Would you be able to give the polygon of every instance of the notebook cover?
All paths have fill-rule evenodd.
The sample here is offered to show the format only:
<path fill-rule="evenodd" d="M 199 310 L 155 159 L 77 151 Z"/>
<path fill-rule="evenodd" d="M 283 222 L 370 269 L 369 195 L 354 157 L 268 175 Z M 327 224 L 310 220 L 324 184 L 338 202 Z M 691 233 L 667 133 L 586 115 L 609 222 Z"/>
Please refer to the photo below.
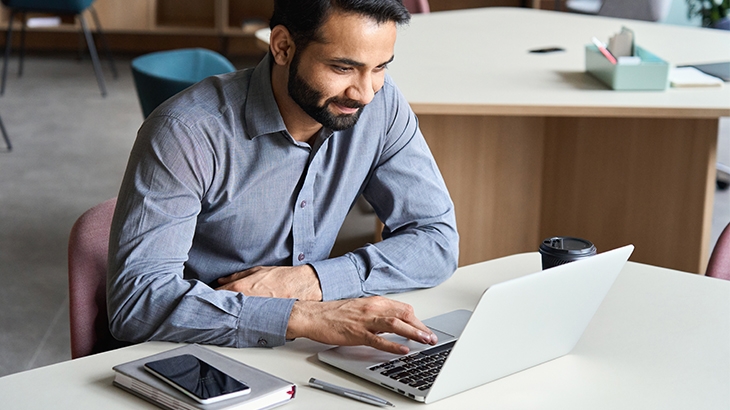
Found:
<path fill-rule="evenodd" d="M 115 385 L 163 408 L 172 409 L 206 410 L 241 409 L 262 409 L 271 408 L 285 403 L 294 398 L 296 386 L 292 383 L 199 345 L 190 344 L 112 367 L 116 372 Z M 205 405 L 197 402 L 183 394 L 143 369 L 144 364 L 150 361 L 176 356 L 182 354 L 191 354 L 205 361 L 224 372 L 245 383 L 251 388 L 251 392 L 243 396 Z"/>
<path fill-rule="evenodd" d="M 726 82 L 730 82 L 730 62 L 723 62 L 719 63 L 703 64 L 690 65 L 705 73 L 719 78 Z"/>

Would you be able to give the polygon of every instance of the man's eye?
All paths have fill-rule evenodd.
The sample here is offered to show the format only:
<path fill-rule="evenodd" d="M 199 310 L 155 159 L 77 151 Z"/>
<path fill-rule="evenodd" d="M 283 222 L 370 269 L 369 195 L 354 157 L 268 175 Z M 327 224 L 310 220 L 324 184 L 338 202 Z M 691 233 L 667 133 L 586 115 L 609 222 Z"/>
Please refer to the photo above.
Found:
<path fill-rule="evenodd" d="M 334 71 L 338 72 L 343 73 L 349 72 L 351 69 L 351 67 L 341 66 L 332 66 Z"/>
<path fill-rule="evenodd" d="M 378 71 L 382 71 L 387 69 L 388 68 L 388 64 L 383 64 L 385 65 L 377 66 L 375 70 Z"/>

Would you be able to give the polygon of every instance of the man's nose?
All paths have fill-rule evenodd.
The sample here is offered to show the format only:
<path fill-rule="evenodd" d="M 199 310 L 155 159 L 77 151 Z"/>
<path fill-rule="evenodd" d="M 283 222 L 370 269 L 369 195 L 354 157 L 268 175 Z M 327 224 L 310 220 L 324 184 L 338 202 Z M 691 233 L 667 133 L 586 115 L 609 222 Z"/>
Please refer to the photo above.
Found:
<path fill-rule="evenodd" d="M 362 75 L 358 77 L 358 81 L 354 82 L 346 91 L 346 96 L 351 99 L 365 105 L 371 102 L 374 97 L 376 86 L 372 75 Z"/>

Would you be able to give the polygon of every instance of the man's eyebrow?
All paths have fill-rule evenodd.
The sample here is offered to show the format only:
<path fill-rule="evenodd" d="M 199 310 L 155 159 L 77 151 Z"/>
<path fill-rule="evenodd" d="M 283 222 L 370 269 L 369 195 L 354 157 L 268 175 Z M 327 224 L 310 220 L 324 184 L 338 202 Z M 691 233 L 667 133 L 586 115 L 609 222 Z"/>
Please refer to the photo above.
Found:
<path fill-rule="evenodd" d="M 365 66 L 365 63 L 354 60 L 347 58 L 335 58 L 330 60 L 331 63 L 336 63 L 357 67 L 361 67 Z M 390 63 L 394 60 L 394 54 L 389 60 L 383 63 L 382 63 L 378 65 L 380 66 L 386 65 Z"/>
<path fill-rule="evenodd" d="M 394 59 L 394 55 L 392 55 L 389 60 L 379 65 L 381 65 L 382 66 L 390 64 Z"/>

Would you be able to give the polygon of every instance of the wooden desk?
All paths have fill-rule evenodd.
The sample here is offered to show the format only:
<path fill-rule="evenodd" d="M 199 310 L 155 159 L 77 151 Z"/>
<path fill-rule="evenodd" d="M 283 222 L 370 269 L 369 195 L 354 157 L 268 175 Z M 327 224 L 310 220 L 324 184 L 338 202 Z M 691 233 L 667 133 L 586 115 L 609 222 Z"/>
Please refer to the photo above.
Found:
<path fill-rule="evenodd" d="M 379 395 L 396 404 L 398 409 L 456 409 L 491 408 L 585 410 L 632 408 L 672 410 L 727 408 L 730 401 L 730 319 L 730 282 L 629 262 L 620 275 L 573 352 L 563 357 L 426 406 L 408 399 L 319 362 L 315 355 L 328 346 L 302 339 L 274 349 L 251 348 L 246 349 L 212 348 L 222 353 L 292 381 L 299 386 L 296 399 L 282 409 L 332 409 L 355 408 L 370 409 L 374 407 L 306 387 L 307 380 L 312 377 Z M 156 408 L 142 400 L 112 385 L 114 365 L 172 348 L 175 344 L 155 342 L 135 346 L 53 365 L 0 378 L 0 408 L 25 409 L 117 409 Z M 414 306 L 419 317 L 425 318 L 460 308 L 472 309 L 483 290 L 492 284 L 539 270 L 540 260 L 538 253 L 516 255 L 460 268 L 451 279 L 436 288 L 392 296 Z"/>
<path fill-rule="evenodd" d="M 718 117 L 730 115 L 730 87 L 703 89 L 671 89 L 661 92 L 616 92 L 584 73 L 584 46 L 594 36 L 605 41 L 625 25 L 635 31 L 638 44 L 674 64 L 730 61 L 730 32 L 518 8 L 487 8 L 414 15 L 411 24 L 400 31 L 396 46 L 396 59 L 388 68 L 420 119 L 421 128 L 435 156 L 456 205 L 457 222 L 461 237 L 461 265 L 511 254 L 536 250 L 541 240 L 552 235 L 574 235 L 592 240 L 601 251 L 631 243 L 637 245 L 632 260 L 692 272 L 704 272 L 708 256 L 714 189 Z M 542 55 L 530 54 L 527 50 L 547 46 L 561 46 L 566 52 Z"/>

